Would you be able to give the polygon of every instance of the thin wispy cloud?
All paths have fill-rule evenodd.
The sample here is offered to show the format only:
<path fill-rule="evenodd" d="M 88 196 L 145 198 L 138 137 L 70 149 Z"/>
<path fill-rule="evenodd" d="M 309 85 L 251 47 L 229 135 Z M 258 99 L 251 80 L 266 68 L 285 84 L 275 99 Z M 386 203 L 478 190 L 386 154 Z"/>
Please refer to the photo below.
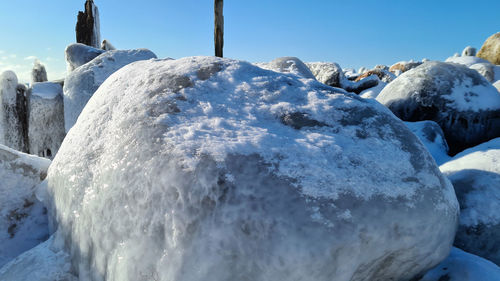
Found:
<path fill-rule="evenodd" d="M 25 57 L 24 60 L 35 60 L 38 58 L 35 56 L 27 56 L 29 57 Z"/>

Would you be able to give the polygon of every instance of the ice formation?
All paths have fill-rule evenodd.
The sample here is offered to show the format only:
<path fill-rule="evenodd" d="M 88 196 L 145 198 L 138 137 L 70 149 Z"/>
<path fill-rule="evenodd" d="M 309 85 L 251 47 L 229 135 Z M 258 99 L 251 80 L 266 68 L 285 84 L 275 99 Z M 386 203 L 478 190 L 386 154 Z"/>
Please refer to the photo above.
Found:
<path fill-rule="evenodd" d="M 0 268 L 5 264 L 23 252 L 37 245 L 48 238 L 48 231 L 47 216 L 43 206 L 35 197 L 35 186 L 45 178 L 50 161 L 45 159 L 19 152 L 0 144 Z M 0 280 L 8 280 L 1 277 Z"/>
<path fill-rule="evenodd" d="M 73 126 L 82 110 L 85 106 L 87 102 L 103 82 L 113 73 L 124 66 L 134 61 L 156 58 L 156 55 L 147 49 L 135 49 L 133 50 L 113 50 L 105 52 L 84 65 L 76 69 L 67 76 L 65 82 L 63 90 L 64 94 L 64 112 L 65 128 L 67 132 Z"/>
<path fill-rule="evenodd" d="M 28 130 L 29 146 L 29 152 L 32 154 L 52 159 L 57 152 L 65 136 L 64 117 L 64 110 L 63 93 L 61 85 L 57 83 L 47 82 L 35 83 L 30 90 Z"/>
<path fill-rule="evenodd" d="M 450 148 L 450 154 L 453 155 L 467 148 L 500 136 L 500 96 L 495 88 L 476 71 L 459 64 L 436 62 L 427 62 L 401 75 L 385 87 L 376 99 L 391 109 L 395 115 L 405 121 L 415 121 L 432 120 L 439 124 L 445 134 L 447 142 Z"/>
<path fill-rule="evenodd" d="M 67 66 L 68 73 L 81 66 L 89 62 L 98 56 L 105 52 L 105 50 L 95 48 L 79 43 L 74 43 L 76 44 L 71 44 L 66 47 L 65 51 L 65 55 Z"/>
<path fill-rule="evenodd" d="M 32 84 L 38 82 L 44 82 L 48 80 L 47 77 L 47 73 L 45 67 L 39 60 L 35 60 L 33 70 L 32 68 L 31 77 L 31 82 Z"/>
<path fill-rule="evenodd" d="M 58 228 L 56 238 L 63 239 L 81 280 L 141 280 L 145 279 L 186 281 L 209 280 L 408 280 L 434 266 L 447 256 L 452 244 L 458 217 L 458 206 L 451 184 L 439 171 L 427 150 L 405 125 L 380 104 L 299 76 L 264 70 L 246 62 L 210 57 L 190 57 L 177 60 L 154 60 L 135 62 L 117 71 L 106 80 L 92 97 L 64 141 L 49 170 L 45 203 L 51 206 L 49 212 Z"/>
<path fill-rule="evenodd" d="M 430 121 L 421 121 L 419 122 L 404 122 L 408 127 L 422 142 L 431 154 L 438 165 L 440 165 L 450 160 L 452 158 L 447 154 L 449 149 L 445 139 L 444 133 L 437 123 Z"/>
<path fill-rule="evenodd" d="M 458 247 L 476 255 L 478 255 L 498 264 L 500 264 L 500 164 L 497 159 L 500 159 L 500 137 L 467 150 L 457 155 L 450 161 L 440 167 L 441 171 L 452 181 L 461 207 L 460 220 L 460 225 L 456 236 L 455 245 Z"/>
<path fill-rule="evenodd" d="M 472 57 L 476 56 L 476 48 L 470 47 L 472 46 L 467 46 L 462 52 L 462 57 L 469 56 L 474 56 Z"/>
<path fill-rule="evenodd" d="M 496 281 L 500 280 L 500 268 L 493 263 L 482 258 L 465 252 L 457 248 L 453 248 L 450 254 L 451 255 L 435 268 L 424 275 L 425 276 L 418 281 Z"/>

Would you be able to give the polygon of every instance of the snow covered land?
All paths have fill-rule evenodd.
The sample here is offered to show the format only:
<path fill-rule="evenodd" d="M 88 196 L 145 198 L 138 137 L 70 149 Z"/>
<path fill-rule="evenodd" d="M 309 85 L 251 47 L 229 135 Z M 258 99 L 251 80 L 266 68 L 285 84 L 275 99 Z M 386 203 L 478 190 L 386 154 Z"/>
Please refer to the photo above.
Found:
<path fill-rule="evenodd" d="M 381 280 L 408 281 L 500 281 L 500 51 L 500 33 L 489 38 L 479 52 L 472 46 L 445 61 L 402 61 L 390 66 L 381 65 L 356 71 L 332 62 L 304 62 L 296 57 L 281 57 L 268 62 L 252 63 L 236 59 L 201 56 L 178 58 L 159 58 L 148 49 L 120 50 L 100 37 L 98 8 L 89 0 L 77 20 L 77 43 L 68 45 L 64 53 L 69 73 L 63 81 L 47 81 L 47 71 L 39 61 L 34 64 L 31 84 L 19 84 L 16 73 L 9 71 L 0 74 L 0 281 L 40 280 L 45 281 L 228 281 L 233 280 L 266 281 L 286 280 L 335 281 Z"/>

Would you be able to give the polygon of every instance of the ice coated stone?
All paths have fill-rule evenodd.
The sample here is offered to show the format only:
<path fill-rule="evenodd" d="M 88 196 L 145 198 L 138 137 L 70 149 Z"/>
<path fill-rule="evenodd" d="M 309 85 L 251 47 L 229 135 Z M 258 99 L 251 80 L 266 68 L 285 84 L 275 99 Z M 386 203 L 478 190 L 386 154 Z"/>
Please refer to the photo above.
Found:
<path fill-rule="evenodd" d="M 453 248 L 448 258 L 446 258 L 443 262 L 433 269 L 428 272 L 420 281 L 496 281 L 500 280 L 500 268 L 493 263 L 480 257 L 467 253 L 457 248 Z"/>
<path fill-rule="evenodd" d="M 66 78 L 63 90 L 64 94 L 64 112 L 65 128 L 67 132 L 75 123 L 80 113 L 94 93 L 105 80 L 112 74 L 119 69 L 128 64 L 135 61 L 156 58 L 156 55 L 147 49 L 136 49 L 132 50 L 117 50 L 107 51 L 83 66 L 70 73 Z"/>
<path fill-rule="evenodd" d="M 451 157 L 448 156 L 449 149 L 445 139 L 444 133 L 437 123 L 432 121 L 421 121 L 419 122 L 405 122 L 409 129 L 415 134 L 428 150 L 431 154 L 438 165 L 440 165 L 447 161 L 449 161 Z"/>
<path fill-rule="evenodd" d="M 468 67 L 469 67 L 474 64 L 481 63 L 490 63 L 486 60 L 478 57 L 472 56 L 464 56 L 460 57 L 451 57 L 446 59 L 445 62 L 453 63 L 462 64 Z"/>
<path fill-rule="evenodd" d="M 35 186 L 43 180 L 46 176 L 50 160 L 22 153 L 14 150 L 0 144 L 0 268 L 5 264 L 23 252 L 35 246 L 48 238 L 48 227 L 47 216 L 43 206 L 35 197 Z M 0 277 L 0 280 L 10 280 L 6 279 Z"/>
<path fill-rule="evenodd" d="M 385 87 L 376 99 L 388 107 L 395 115 L 405 121 L 415 121 L 432 120 L 439 124 L 443 131 L 450 149 L 450 154 L 453 155 L 467 148 L 500 136 L 500 96 L 495 88 L 476 71 L 459 64 L 436 62 L 427 62 L 401 75 Z"/>
<path fill-rule="evenodd" d="M 89 62 L 98 56 L 105 52 L 105 50 L 103 50 L 87 46 L 83 44 L 78 43 L 72 44 L 66 47 L 65 52 L 65 58 L 66 58 L 68 73 L 79 67 Z"/>
<path fill-rule="evenodd" d="M 360 81 L 368 77 L 373 75 L 377 76 L 379 80 L 385 83 L 389 83 L 393 80 L 395 79 L 395 75 L 389 71 L 385 69 L 380 66 L 379 68 L 375 68 L 371 70 L 365 72 L 359 76 L 353 81 L 357 82 Z"/>
<path fill-rule="evenodd" d="M 31 77 L 32 84 L 33 84 L 37 82 L 43 82 L 47 81 L 47 73 L 45 67 L 40 61 L 36 60 L 35 59 L 33 70 L 32 68 Z"/>
<path fill-rule="evenodd" d="M 64 110 L 63 93 L 61 85 L 57 83 L 47 82 L 35 83 L 30 91 L 29 110 L 28 130 L 29 144 L 29 150 L 31 154 L 52 159 L 57 152 L 65 136 L 64 117 Z"/>
<path fill-rule="evenodd" d="M 455 246 L 469 252 L 487 259 L 500 265 L 500 164 L 498 160 L 500 157 L 500 138 L 498 138 L 466 150 L 456 156 L 450 161 L 440 167 L 441 171 L 452 181 L 461 208 L 459 228 L 455 240 Z"/>
<path fill-rule="evenodd" d="M 462 55 L 463 57 L 468 56 L 476 56 L 476 48 L 470 47 L 472 46 L 468 46 L 462 51 Z"/>
<path fill-rule="evenodd" d="M 101 48 L 103 50 L 116 50 L 116 48 L 109 42 L 110 41 L 105 39 L 105 40 L 102 41 Z"/>
<path fill-rule="evenodd" d="M 449 254 L 457 226 L 458 206 L 451 184 L 440 172 L 426 149 L 401 121 L 379 104 L 325 85 L 315 80 L 261 69 L 249 63 L 212 57 L 190 57 L 177 60 L 153 60 L 136 62 L 119 70 L 104 82 L 91 99 L 64 141 L 49 170 L 47 189 L 51 216 L 58 227 L 57 237 L 63 239 L 81 280 L 188 280 L 259 280 L 408 280 L 436 265 Z"/>
<path fill-rule="evenodd" d="M 422 64 L 422 62 L 406 61 L 402 61 L 392 65 L 389 69 L 389 71 L 393 73 L 397 76 L 398 76 L 403 73 L 418 66 Z"/>
<path fill-rule="evenodd" d="M 87 0 L 85 4 L 85 10 L 78 13 L 76 28 L 76 37 L 77 43 L 81 43 L 95 48 L 99 48 L 101 43 L 100 36 L 100 27 L 99 12 L 97 7 L 92 0 Z"/>
<path fill-rule="evenodd" d="M 306 63 L 306 65 L 310 70 L 316 79 L 320 82 L 329 86 L 342 88 L 343 82 L 346 79 L 341 68 L 337 63 L 319 62 L 313 62 L 311 63 Z"/>
<path fill-rule="evenodd" d="M 311 71 L 304 62 L 299 59 L 295 57 L 281 57 L 267 63 L 256 64 L 260 67 L 278 72 L 285 73 L 290 73 L 306 78 L 312 79 L 316 79 Z"/>
<path fill-rule="evenodd" d="M 26 90 L 26 86 L 18 84 L 16 73 L 9 71 L 5 71 L 0 76 L 0 143 L 19 151 L 28 152 L 28 144 L 27 111 L 27 99 L 25 94 Z"/>
<path fill-rule="evenodd" d="M 479 57 L 489 61 L 490 62 L 494 64 L 499 65 L 500 63 L 500 32 L 498 32 L 487 39 L 479 51 L 477 55 Z"/>
<path fill-rule="evenodd" d="M 471 64 L 470 68 L 475 70 L 483 76 L 487 80 L 492 83 L 495 82 L 495 67 L 493 64 L 489 63 L 477 63 L 472 65 Z"/>

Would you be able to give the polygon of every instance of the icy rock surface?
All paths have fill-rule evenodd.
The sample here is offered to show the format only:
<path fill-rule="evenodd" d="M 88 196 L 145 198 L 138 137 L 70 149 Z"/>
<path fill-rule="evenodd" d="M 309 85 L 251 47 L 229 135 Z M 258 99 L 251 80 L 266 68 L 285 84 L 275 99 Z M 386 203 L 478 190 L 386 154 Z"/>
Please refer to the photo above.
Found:
<path fill-rule="evenodd" d="M 38 82 L 44 82 L 48 80 L 47 77 L 47 73 L 45 67 L 39 60 L 35 60 L 33 70 L 32 68 L 31 77 L 31 82 L 32 84 Z"/>
<path fill-rule="evenodd" d="M 452 158 L 447 154 L 449 149 L 445 139 L 444 133 L 437 123 L 430 121 L 422 121 L 418 122 L 405 122 L 409 129 L 415 134 L 428 150 L 431 154 L 438 165 L 440 165 L 450 160 Z"/>
<path fill-rule="evenodd" d="M 100 49 L 91 47 L 80 43 L 70 44 L 70 45 L 66 47 L 65 52 L 65 58 L 66 58 L 68 73 L 79 67 L 89 62 L 106 51 Z"/>
<path fill-rule="evenodd" d="M 109 42 L 110 41 L 106 39 L 102 41 L 101 45 L 101 49 L 104 50 L 116 50 L 116 48 Z"/>
<path fill-rule="evenodd" d="M 268 63 L 264 63 L 256 64 L 258 66 L 265 69 L 272 70 L 277 72 L 286 73 L 290 73 L 307 78 L 312 79 L 316 79 L 311 71 L 306 64 L 296 57 L 280 57 Z"/>
<path fill-rule="evenodd" d="M 49 170 L 47 191 L 53 217 L 81 280 L 141 280 L 154 277 L 161 280 L 230 280 L 406 280 L 434 266 L 447 256 L 452 244 L 458 217 L 458 205 L 450 183 L 439 171 L 427 150 L 407 128 L 379 103 L 338 91 L 315 80 L 261 69 L 249 63 L 211 57 L 191 57 L 177 60 L 153 60 L 136 62 L 121 69 L 108 78 L 91 99 L 64 141 Z"/>
<path fill-rule="evenodd" d="M 2 267 L 0 265 L 0 280 L 7 281 L 25 281 L 29 280 L 38 281 L 79 281 L 78 278 L 70 273 L 71 267 L 69 255 L 55 245 L 53 237 L 50 238 L 50 239 L 30 250 L 22 254 L 7 264 Z"/>
<path fill-rule="evenodd" d="M 376 98 L 385 87 L 388 84 L 380 81 L 379 81 L 377 86 L 372 87 L 364 90 L 359 93 L 359 96 L 366 99 L 376 99 Z"/>
<path fill-rule="evenodd" d="M 490 63 L 486 60 L 482 59 L 478 57 L 472 56 L 464 56 L 460 57 L 451 57 L 445 60 L 445 62 L 461 64 L 466 66 L 469 67 L 474 64 L 481 63 Z"/>
<path fill-rule="evenodd" d="M 50 161 L 46 159 L 22 153 L 9 148 L 0 144 L 0 267 L 20 254 L 42 242 L 48 238 L 48 227 L 47 216 L 43 206 L 35 197 L 35 186 L 45 178 Z"/>
<path fill-rule="evenodd" d="M 476 71 L 459 64 L 436 62 L 427 62 L 401 75 L 385 87 L 377 97 L 377 101 L 385 105 L 397 116 L 405 121 L 415 121 L 432 120 L 439 124 L 445 134 L 447 142 L 450 148 L 450 154 L 453 155 L 467 148 L 500 136 L 500 96 L 495 88 Z"/>
<path fill-rule="evenodd" d="M 19 151 L 28 152 L 27 127 L 27 114 L 26 99 L 25 95 L 26 87 L 18 84 L 17 75 L 11 71 L 5 71 L 0 76 L 0 143 Z"/>
<path fill-rule="evenodd" d="M 342 88 L 343 83 L 346 79 L 343 72 L 341 67 L 337 63 L 321 62 L 313 62 L 309 63 L 306 63 L 307 66 L 318 81 L 329 86 Z"/>
<path fill-rule="evenodd" d="M 447 258 L 435 268 L 431 270 L 421 279 L 418 281 L 496 281 L 500 280 L 500 268 L 493 263 L 480 257 L 465 252 L 457 248 L 453 248 L 448 258 Z"/>
<path fill-rule="evenodd" d="M 462 52 L 462 54 L 463 58 L 465 56 L 476 56 L 476 48 L 469 46 L 467 46 Z"/>
<path fill-rule="evenodd" d="M 499 72 L 500 74 L 500 67 L 495 67 L 493 64 L 489 63 L 478 63 L 471 65 L 470 68 L 475 70 L 483 76 L 487 80 L 492 83 L 496 81 L 495 72 L 496 68 L 498 68 L 497 72 Z"/>
<path fill-rule="evenodd" d="M 393 73 L 397 76 L 398 76 L 403 73 L 418 66 L 422 64 L 422 62 L 416 62 L 412 60 L 413 61 L 401 61 L 396 63 L 389 68 L 389 71 Z"/>
<path fill-rule="evenodd" d="M 34 84 L 30 91 L 28 129 L 29 145 L 29 149 L 30 153 L 36 155 L 52 159 L 57 152 L 66 134 L 64 124 L 64 112 L 63 91 L 61 85 L 57 83 L 47 82 Z"/>
<path fill-rule="evenodd" d="M 136 49 L 132 50 L 114 50 L 108 51 L 100 55 L 88 63 L 70 73 L 66 78 L 63 90 L 64 94 L 64 112 L 65 128 L 67 132 L 75 123 L 82 110 L 90 98 L 103 82 L 113 73 L 124 66 L 132 62 L 156 58 L 154 53 L 146 49 Z"/>
<path fill-rule="evenodd" d="M 498 264 L 500 264 L 500 164 L 497 159 L 500 159 L 500 138 L 498 138 L 464 151 L 456 156 L 450 161 L 440 167 L 441 171 L 452 181 L 458 199 L 461 207 L 460 220 L 460 224 L 455 241 L 456 246 L 468 252 L 478 255 Z"/>

